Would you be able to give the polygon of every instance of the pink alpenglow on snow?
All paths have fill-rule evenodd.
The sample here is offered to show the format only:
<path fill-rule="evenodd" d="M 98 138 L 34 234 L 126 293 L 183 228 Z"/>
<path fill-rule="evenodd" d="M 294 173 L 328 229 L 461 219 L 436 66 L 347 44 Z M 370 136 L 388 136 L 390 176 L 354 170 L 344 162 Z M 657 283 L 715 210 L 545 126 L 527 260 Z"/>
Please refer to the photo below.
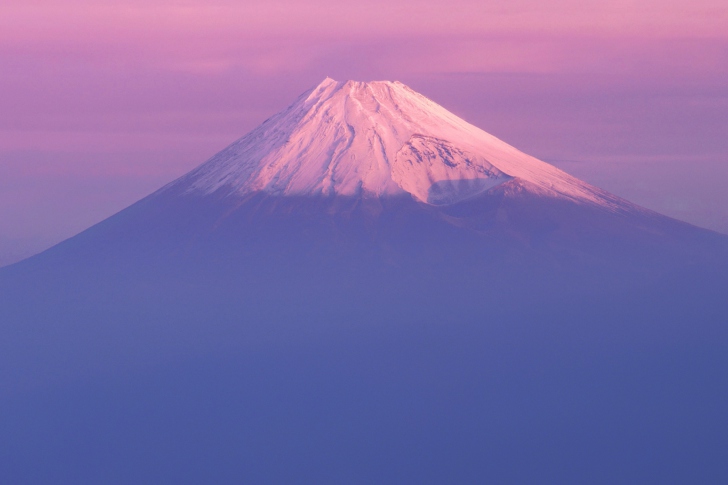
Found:
<path fill-rule="evenodd" d="M 219 190 L 240 196 L 260 191 L 281 196 L 388 196 L 409 194 L 418 201 L 435 205 L 450 204 L 475 196 L 512 179 L 524 181 L 541 194 L 606 206 L 618 204 L 616 198 L 522 152 L 463 120 L 400 82 L 340 82 L 327 78 L 319 85 L 303 94 L 288 108 L 277 114 L 188 174 L 167 186 L 167 190 L 182 187 L 189 193 L 210 194 Z"/>

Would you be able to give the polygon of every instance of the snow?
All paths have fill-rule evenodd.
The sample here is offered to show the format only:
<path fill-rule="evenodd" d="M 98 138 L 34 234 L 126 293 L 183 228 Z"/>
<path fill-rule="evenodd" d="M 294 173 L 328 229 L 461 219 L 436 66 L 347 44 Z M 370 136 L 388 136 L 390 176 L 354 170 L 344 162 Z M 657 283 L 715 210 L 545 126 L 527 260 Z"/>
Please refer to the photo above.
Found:
<path fill-rule="evenodd" d="M 260 191 L 282 196 L 384 196 L 410 194 L 419 201 L 431 204 L 449 204 L 471 197 L 514 178 L 525 180 L 541 194 L 609 206 L 619 205 L 616 198 L 522 152 L 463 120 L 399 82 L 338 82 L 328 78 L 315 88 L 305 93 L 285 110 L 277 114 L 212 158 L 165 188 L 182 187 L 186 193 L 211 194 L 223 189 L 228 194 L 241 196 Z"/>

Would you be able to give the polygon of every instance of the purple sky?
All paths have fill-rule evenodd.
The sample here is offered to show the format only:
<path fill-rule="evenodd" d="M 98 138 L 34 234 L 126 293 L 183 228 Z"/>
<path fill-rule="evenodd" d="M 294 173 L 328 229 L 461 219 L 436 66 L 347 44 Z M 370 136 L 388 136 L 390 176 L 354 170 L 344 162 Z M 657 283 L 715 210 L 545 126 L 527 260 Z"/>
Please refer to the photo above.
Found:
<path fill-rule="evenodd" d="M 728 234 L 728 4 L 725 0 L 513 1 L 377 1 L 175 1 L 9 0 L 0 4 L 0 265 L 38 251 L 114 213 L 208 158 L 329 75 L 335 79 L 400 80 L 471 122 L 527 152 L 558 165 L 577 176 L 661 212 Z"/>

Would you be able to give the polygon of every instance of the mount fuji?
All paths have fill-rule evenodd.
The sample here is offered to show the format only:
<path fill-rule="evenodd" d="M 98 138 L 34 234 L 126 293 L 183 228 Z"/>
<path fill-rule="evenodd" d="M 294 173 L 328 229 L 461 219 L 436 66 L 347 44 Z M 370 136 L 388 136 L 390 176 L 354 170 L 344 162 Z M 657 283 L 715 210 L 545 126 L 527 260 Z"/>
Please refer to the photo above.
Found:
<path fill-rule="evenodd" d="M 36 256 L 0 270 L 0 433 L 0 480 L 7 483 L 617 483 L 719 483 L 728 480 L 726 460 L 728 388 L 723 377 L 728 369 L 728 237 L 663 216 L 594 187 L 489 135 L 399 82 L 337 82 L 328 78 L 285 109 L 195 169 L 110 218 Z"/>

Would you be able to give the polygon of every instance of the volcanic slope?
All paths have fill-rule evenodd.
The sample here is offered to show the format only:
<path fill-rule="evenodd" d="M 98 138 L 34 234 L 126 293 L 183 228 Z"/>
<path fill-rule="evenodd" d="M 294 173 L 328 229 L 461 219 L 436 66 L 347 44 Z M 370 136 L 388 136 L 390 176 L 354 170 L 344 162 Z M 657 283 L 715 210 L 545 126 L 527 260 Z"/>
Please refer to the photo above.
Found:
<path fill-rule="evenodd" d="M 475 196 L 514 178 L 531 184 L 539 193 L 607 206 L 619 204 L 615 198 L 568 175 L 552 166 L 527 155 L 457 117 L 440 106 L 398 82 L 337 82 L 327 78 L 319 86 L 304 94 L 293 104 L 164 190 L 183 189 L 185 193 L 205 195 L 221 191 L 239 196 L 261 191 L 275 196 L 356 196 L 381 197 L 408 194 L 418 201 L 436 205 L 450 204 Z"/>
<path fill-rule="evenodd" d="M 556 271 L 560 275 L 588 275 L 589 268 L 599 268 L 624 281 L 624 269 L 655 275 L 693 264 L 705 264 L 725 247 L 724 237 L 654 213 L 577 179 L 502 142 L 398 82 L 337 82 L 327 78 L 288 107 L 195 169 L 113 217 L 20 266 L 90 265 L 96 268 L 111 264 L 111 271 L 145 271 L 153 278 L 171 271 L 195 275 L 194 262 L 208 269 L 216 264 L 256 264 L 270 256 L 272 268 L 290 254 L 286 268 L 303 271 L 307 264 L 319 268 L 353 265 L 392 271 L 397 265 L 410 264 L 409 273 L 416 273 L 440 260 L 442 266 L 479 268 L 493 280 L 494 272 Z"/>
<path fill-rule="evenodd" d="M 523 153 L 466 122 L 399 82 L 336 82 L 328 78 L 291 105 L 195 169 L 119 213 L 39 255 L 0 270 L 0 432 L 0 483 L 726 483 L 728 470 L 723 452 L 728 434 L 725 347 L 728 343 L 728 238 L 636 206 Z"/>

